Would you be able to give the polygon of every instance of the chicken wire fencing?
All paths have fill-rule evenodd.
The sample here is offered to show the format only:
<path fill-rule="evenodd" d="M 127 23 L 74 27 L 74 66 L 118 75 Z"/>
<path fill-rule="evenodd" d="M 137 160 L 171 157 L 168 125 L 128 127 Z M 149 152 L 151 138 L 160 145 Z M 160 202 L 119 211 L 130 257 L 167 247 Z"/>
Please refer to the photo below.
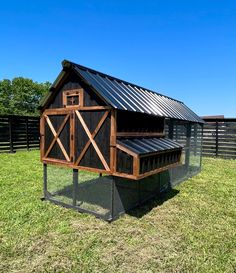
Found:
<path fill-rule="evenodd" d="M 202 124 L 187 122 L 176 120 L 168 120 L 166 123 L 166 134 L 169 138 L 174 140 L 183 145 L 183 149 L 182 156 L 182 165 L 175 167 L 169 169 L 170 182 L 172 187 L 185 180 L 193 176 L 198 174 L 201 170 L 202 148 L 203 125 Z"/>

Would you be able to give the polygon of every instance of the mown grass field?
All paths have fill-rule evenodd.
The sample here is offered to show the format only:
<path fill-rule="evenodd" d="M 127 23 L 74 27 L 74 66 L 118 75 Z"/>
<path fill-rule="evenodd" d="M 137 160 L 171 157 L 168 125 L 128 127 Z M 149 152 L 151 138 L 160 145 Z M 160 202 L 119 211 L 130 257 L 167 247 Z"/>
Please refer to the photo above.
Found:
<path fill-rule="evenodd" d="M 129 215 L 125 215 L 113 223 L 109 224 L 92 216 L 65 209 L 47 202 L 43 202 L 39 199 L 42 195 L 42 167 L 39 161 L 39 151 L 19 152 L 15 154 L 0 154 L 0 272 L 135 272 L 197 272 L 201 273 L 236 272 L 236 161 L 217 159 L 203 159 L 203 172 L 197 176 L 188 180 L 175 188 L 179 193 L 172 198 L 163 197 L 167 201 L 161 202 L 149 203 L 151 210 L 140 218 Z"/>

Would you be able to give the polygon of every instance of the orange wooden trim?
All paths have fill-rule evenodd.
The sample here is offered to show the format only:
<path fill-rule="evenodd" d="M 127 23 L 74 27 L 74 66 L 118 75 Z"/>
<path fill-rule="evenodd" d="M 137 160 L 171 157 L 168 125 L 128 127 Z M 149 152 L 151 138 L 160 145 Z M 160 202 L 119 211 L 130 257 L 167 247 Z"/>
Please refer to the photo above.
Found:
<path fill-rule="evenodd" d="M 119 144 L 116 144 L 116 147 L 126 153 L 132 156 L 137 158 L 138 156 L 136 153 L 123 146 Z"/>
<path fill-rule="evenodd" d="M 170 164 L 160 168 L 147 172 L 144 173 L 139 175 L 138 178 L 139 179 L 141 179 L 151 175 L 153 175 L 166 170 L 172 167 L 174 167 L 182 164 L 179 163 L 181 162 L 175 162 L 177 163 Z"/>
<path fill-rule="evenodd" d="M 84 90 L 81 88 L 78 89 L 68 90 L 63 91 L 62 99 L 63 103 L 63 106 L 67 108 L 74 108 L 76 106 L 78 107 L 79 106 L 83 107 L 84 103 Z M 70 96 L 78 96 L 79 98 L 79 104 L 77 105 L 67 105 L 67 97 Z"/>
<path fill-rule="evenodd" d="M 44 156 L 45 142 L 45 120 L 44 116 L 41 116 L 40 121 L 40 155 L 41 161 Z"/>
<path fill-rule="evenodd" d="M 104 110 L 109 110 L 113 109 L 109 106 L 82 106 L 84 107 L 79 107 L 78 110 L 85 111 L 89 111 Z"/>
<path fill-rule="evenodd" d="M 56 159 L 52 158 L 47 158 L 43 157 L 42 160 L 44 163 L 48 164 L 48 163 L 56 165 L 71 167 L 71 162 L 69 162 L 65 160 Z"/>
<path fill-rule="evenodd" d="M 112 110 L 111 113 L 111 124 L 110 139 L 111 146 L 116 146 L 116 142 L 117 128 L 117 112 L 116 110 Z"/>
<path fill-rule="evenodd" d="M 84 91 L 82 88 L 79 94 L 79 105 L 80 107 L 84 107 Z"/>
<path fill-rule="evenodd" d="M 112 175 L 116 176 L 130 179 L 135 180 L 139 180 L 144 178 L 158 173 L 166 170 L 172 167 L 175 167 L 181 165 L 180 163 L 173 163 L 175 164 L 171 164 L 161 168 L 159 168 L 155 170 L 141 174 L 137 176 L 133 174 L 131 174 L 133 175 L 124 173 L 116 172 L 112 173 Z"/>
<path fill-rule="evenodd" d="M 133 157 L 133 173 L 135 176 L 139 176 L 140 168 L 140 158 L 138 157 Z"/>
<path fill-rule="evenodd" d="M 98 173 L 111 174 L 111 172 L 104 169 L 93 168 L 84 166 L 77 166 L 70 162 L 68 162 L 64 160 L 55 159 L 51 158 L 42 158 L 42 162 L 46 164 L 56 165 L 59 166 L 75 169 L 90 171 Z"/>
<path fill-rule="evenodd" d="M 63 145 L 60 140 L 57 136 L 57 134 L 48 116 L 44 116 L 46 117 L 46 120 L 53 134 L 61 149 L 63 154 L 68 162 L 69 160 L 70 162 L 70 159 Z"/>
<path fill-rule="evenodd" d="M 101 152 L 96 143 L 92 137 L 92 136 L 87 126 L 80 113 L 76 110 L 75 112 L 81 123 L 92 144 L 104 166 L 106 170 L 110 171 L 110 169 L 108 165 Z"/>
<path fill-rule="evenodd" d="M 70 117 L 70 156 L 71 162 L 74 162 L 75 158 L 75 116 L 74 112 L 75 111 L 71 112 Z"/>
<path fill-rule="evenodd" d="M 102 169 L 94 168 L 90 167 L 82 166 L 71 165 L 71 167 L 76 169 L 90 171 L 98 173 L 111 174 L 111 171 L 109 171 Z"/>
<path fill-rule="evenodd" d="M 163 133 L 157 132 L 117 132 L 117 137 L 149 137 L 147 136 L 154 137 L 163 137 L 166 135 L 162 132 Z"/>
<path fill-rule="evenodd" d="M 69 114 L 68 114 L 63 121 L 63 122 L 60 127 L 58 131 L 58 133 L 57 131 L 55 136 L 54 134 L 54 138 L 45 154 L 45 157 L 47 157 L 54 145 L 58 138 L 66 123 L 69 117 Z"/>
<path fill-rule="evenodd" d="M 47 116 L 52 115 L 58 115 L 65 114 L 65 115 L 71 112 L 72 109 L 64 108 L 56 108 L 54 109 L 46 109 L 43 113 L 44 117 L 46 114 Z M 75 108 L 78 109 L 78 106 Z"/>
<path fill-rule="evenodd" d="M 116 148 L 114 147 L 110 147 L 110 167 L 113 173 L 114 172 L 116 171 L 116 160 L 117 162 L 116 157 L 117 153 L 116 152 Z"/>
<path fill-rule="evenodd" d="M 136 176 L 132 174 L 122 173 L 118 172 L 115 172 L 111 174 L 115 176 L 131 179 L 134 180 L 138 180 L 137 176 Z"/>
<path fill-rule="evenodd" d="M 57 115 L 69 113 L 71 110 L 88 111 L 106 110 L 111 110 L 112 108 L 108 106 L 80 106 L 76 105 L 78 106 L 71 106 L 64 108 L 60 108 L 46 109 L 43 113 L 43 115 Z"/>
<path fill-rule="evenodd" d="M 106 111 L 102 117 L 94 131 L 91 135 L 92 138 L 94 139 L 97 134 L 105 121 L 109 113 L 109 111 Z M 89 139 L 82 151 L 80 155 L 76 161 L 75 165 L 79 165 L 80 162 L 84 156 L 91 143 L 90 139 Z"/>
<path fill-rule="evenodd" d="M 117 152 L 116 145 L 116 141 L 117 123 L 117 112 L 116 110 L 112 110 L 111 113 L 111 122 L 110 139 L 110 169 L 114 172 L 116 172 Z"/>

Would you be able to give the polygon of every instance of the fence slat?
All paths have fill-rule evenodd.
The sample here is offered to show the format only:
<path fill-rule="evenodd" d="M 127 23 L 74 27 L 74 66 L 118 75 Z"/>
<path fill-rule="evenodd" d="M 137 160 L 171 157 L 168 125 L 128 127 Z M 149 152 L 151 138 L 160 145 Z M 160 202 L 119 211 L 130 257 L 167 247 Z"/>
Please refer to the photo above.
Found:
<path fill-rule="evenodd" d="M 12 115 L 0 115 L 0 152 L 14 152 L 19 149 L 28 149 L 26 150 L 32 149 L 39 148 L 39 117 L 18 116 Z"/>
<path fill-rule="evenodd" d="M 208 118 L 204 119 L 205 123 L 203 129 L 203 150 L 202 152 L 203 156 L 225 157 L 236 159 L 236 118 L 226 119 L 216 119 Z"/>

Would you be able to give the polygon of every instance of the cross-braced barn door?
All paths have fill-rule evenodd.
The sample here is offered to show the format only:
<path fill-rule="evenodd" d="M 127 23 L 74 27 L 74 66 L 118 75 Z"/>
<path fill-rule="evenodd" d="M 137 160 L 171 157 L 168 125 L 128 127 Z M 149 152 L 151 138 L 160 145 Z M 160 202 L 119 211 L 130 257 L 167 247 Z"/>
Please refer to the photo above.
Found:
<path fill-rule="evenodd" d="M 44 141 L 42 149 L 43 149 L 43 159 L 47 160 L 51 160 L 51 159 L 63 161 L 70 163 L 73 161 L 73 152 L 71 140 L 72 140 L 73 116 L 73 112 L 65 112 L 67 113 L 54 114 L 56 113 L 50 114 L 44 114 L 42 118 L 43 118 L 44 128 Z"/>
<path fill-rule="evenodd" d="M 75 163 L 73 163 L 77 166 L 96 169 L 99 170 L 104 170 L 108 172 L 111 170 L 109 166 L 110 162 L 110 111 L 77 111 L 76 109 L 75 114 Z"/>
<path fill-rule="evenodd" d="M 41 144 L 42 158 L 44 161 L 61 162 L 68 164 L 74 167 L 74 168 L 91 169 L 103 172 L 110 172 L 110 118 L 110 110 L 87 110 L 83 111 L 73 110 L 57 113 L 49 110 L 43 115 L 41 135 L 42 139 Z"/>

